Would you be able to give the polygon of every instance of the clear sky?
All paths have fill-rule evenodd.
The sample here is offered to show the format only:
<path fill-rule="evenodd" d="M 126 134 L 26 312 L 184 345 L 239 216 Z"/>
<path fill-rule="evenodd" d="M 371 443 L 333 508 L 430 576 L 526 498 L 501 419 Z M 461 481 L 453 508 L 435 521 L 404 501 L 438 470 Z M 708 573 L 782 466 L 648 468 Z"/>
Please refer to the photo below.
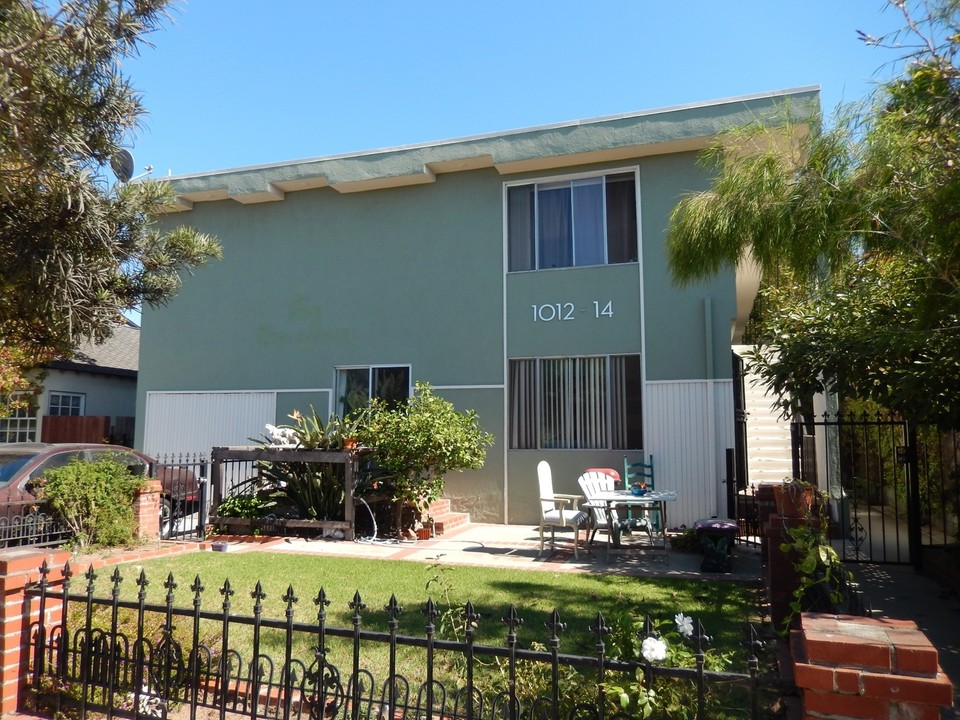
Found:
<path fill-rule="evenodd" d="M 828 116 L 839 103 L 861 100 L 875 83 L 899 71 L 898 52 L 865 46 L 857 37 L 858 29 L 877 36 L 903 26 L 902 14 L 883 0 L 278 0 L 179 0 L 170 23 L 148 37 L 153 45 L 123 67 L 150 113 L 131 144 L 138 174 L 151 164 L 154 178 L 405 145 L 720 99 L 810 85 L 821 85 L 823 109 Z"/>

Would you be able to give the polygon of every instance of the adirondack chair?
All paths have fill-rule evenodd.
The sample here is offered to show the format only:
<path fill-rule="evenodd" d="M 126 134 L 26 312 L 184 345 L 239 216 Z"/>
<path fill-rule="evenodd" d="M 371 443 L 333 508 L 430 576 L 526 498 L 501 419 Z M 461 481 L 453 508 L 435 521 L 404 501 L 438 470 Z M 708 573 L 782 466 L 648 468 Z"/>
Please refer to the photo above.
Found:
<path fill-rule="evenodd" d="M 616 480 L 611 476 L 599 470 L 589 470 L 578 478 L 578 482 L 589 504 L 597 493 L 611 491 L 616 489 Z M 608 516 L 605 507 L 598 504 L 590 507 L 590 533 L 588 539 L 588 546 L 592 544 L 598 529 L 609 533 L 611 529 Z M 620 519 L 615 508 L 611 514 L 614 523 L 619 523 Z"/>

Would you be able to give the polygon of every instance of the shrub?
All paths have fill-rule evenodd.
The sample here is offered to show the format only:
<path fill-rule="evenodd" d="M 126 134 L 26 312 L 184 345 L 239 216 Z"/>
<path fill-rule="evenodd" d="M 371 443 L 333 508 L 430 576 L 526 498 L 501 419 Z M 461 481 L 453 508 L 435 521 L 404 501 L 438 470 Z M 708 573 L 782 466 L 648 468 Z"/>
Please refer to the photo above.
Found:
<path fill-rule="evenodd" d="M 269 506 L 268 502 L 255 495 L 239 495 L 229 497 L 223 500 L 217 508 L 217 515 L 223 517 L 230 517 L 246 519 L 259 519 L 263 514 L 265 508 Z"/>
<path fill-rule="evenodd" d="M 66 466 L 47 470 L 37 488 L 38 498 L 47 503 L 55 516 L 73 532 L 75 544 L 81 547 L 92 546 L 110 547 L 128 545 L 136 538 L 137 528 L 133 505 L 134 498 L 145 485 L 144 478 L 132 473 L 127 466 L 117 460 L 103 459 L 92 462 L 75 460 Z"/>
<path fill-rule="evenodd" d="M 367 414 L 358 429 L 360 442 L 373 449 L 375 461 L 381 470 L 392 477 L 393 499 L 396 505 L 395 519 L 396 529 L 400 530 L 401 509 L 404 504 L 410 504 L 421 510 L 442 495 L 445 474 L 453 471 L 482 468 L 488 447 L 493 443 L 495 437 L 481 428 L 477 413 L 473 411 L 458 412 L 452 403 L 434 394 L 429 382 L 417 382 L 414 395 L 407 404 L 393 408 L 380 399 L 372 399 Z"/>

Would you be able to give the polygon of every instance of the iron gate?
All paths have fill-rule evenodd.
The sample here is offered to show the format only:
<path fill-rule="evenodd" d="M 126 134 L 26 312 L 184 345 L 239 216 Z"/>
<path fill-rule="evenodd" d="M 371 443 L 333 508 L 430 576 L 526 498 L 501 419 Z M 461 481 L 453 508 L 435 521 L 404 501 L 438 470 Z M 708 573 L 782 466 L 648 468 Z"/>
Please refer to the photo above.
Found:
<path fill-rule="evenodd" d="M 209 511 L 210 497 L 208 475 L 208 462 L 203 455 L 161 455 L 150 469 L 151 476 L 161 481 L 162 490 L 160 524 L 161 538 L 173 540 L 202 540 Z"/>
<path fill-rule="evenodd" d="M 829 494 L 836 549 L 847 562 L 912 564 L 919 570 L 922 566 L 922 547 L 953 544 L 958 541 L 960 440 L 956 431 L 942 431 L 932 425 L 918 425 L 886 417 L 839 416 L 792 424 L 794 476 L 814 482 Z"/>

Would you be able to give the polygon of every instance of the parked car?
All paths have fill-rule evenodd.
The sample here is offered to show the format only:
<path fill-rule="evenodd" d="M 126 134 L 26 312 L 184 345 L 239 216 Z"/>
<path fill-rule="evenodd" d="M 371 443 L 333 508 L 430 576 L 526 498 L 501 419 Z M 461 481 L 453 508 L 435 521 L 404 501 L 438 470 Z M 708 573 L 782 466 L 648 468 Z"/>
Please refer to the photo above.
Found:
<path fill-rule="evenodd" d="M 165 538 L 170 536 L 176 518 L 195 507 L 199 499 L 199 487 L 197 478 L 189 468 L 155 464 L 154 459 L 139 451 L 124 446 L 92 443 L 0 443 L 0 505 L 27 504 L 36 499 L 33 493 L 33 483 L 48 470 L 65 466 L 74 460 L 94 461 L 107 458 L 116 459 L 129 467 L 134 474 L 148 475 L 150 466 L 155 468 L 154 476 L 161 481 L 162 493 L 160 535 Z"/>

